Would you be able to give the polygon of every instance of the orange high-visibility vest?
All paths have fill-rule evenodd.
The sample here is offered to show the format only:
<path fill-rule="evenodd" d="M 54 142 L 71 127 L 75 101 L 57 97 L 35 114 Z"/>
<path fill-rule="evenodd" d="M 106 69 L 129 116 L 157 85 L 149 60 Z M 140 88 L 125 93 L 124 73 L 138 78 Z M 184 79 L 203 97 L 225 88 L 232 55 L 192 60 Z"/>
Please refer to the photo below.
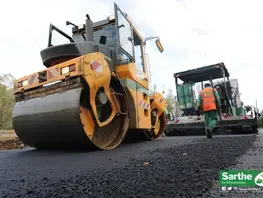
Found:
<path fill-rule="evenodd" d="M 208 87 L 204 88 L 201 92 L 202 104 L 203 111 L 217 110 L 216 109 L 216 104 L 215 97 L 213 91 L 214 90 L 210 87 Z"/>

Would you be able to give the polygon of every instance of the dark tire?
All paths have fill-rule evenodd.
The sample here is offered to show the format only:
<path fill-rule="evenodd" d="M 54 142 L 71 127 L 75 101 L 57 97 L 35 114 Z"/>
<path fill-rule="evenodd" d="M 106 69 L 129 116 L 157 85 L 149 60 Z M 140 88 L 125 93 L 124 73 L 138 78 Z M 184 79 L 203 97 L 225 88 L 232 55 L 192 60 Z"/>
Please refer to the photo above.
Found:
<path fill-rule="evenodd" d="M 165 129 L 164 134 L 167 136 L 172 136 L 170 131 L 166 130 Z"/>

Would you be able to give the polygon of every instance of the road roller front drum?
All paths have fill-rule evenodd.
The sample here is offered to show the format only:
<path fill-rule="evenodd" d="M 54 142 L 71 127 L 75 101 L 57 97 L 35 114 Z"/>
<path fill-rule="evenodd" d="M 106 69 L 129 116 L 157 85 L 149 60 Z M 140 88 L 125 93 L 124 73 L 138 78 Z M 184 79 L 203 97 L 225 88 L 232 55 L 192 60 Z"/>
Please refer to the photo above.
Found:
<path fill-rule="evenodd" d="M 82 81 L 81 86 L 61 92 L 50 94 L 43 97 L 37 97 L 15 103 L 13 115 L 13 122 L 14 128 L 19 138 L 27 145 L 32 147 L 41 149 L 68 148 L 82 148 L 90 150 L 103 149 L 112 149 L 118 146 L 122 141 L 126 134 L 129 124 L 128 104 L 125 91 L 118 81 L 118 80 L 113 77 L 110 84 L 112 92 L 116 96 L 115 98 L 118 103 L 122 113 L 116 115 L 110 123 L 102 127 L 98 127 L 94 118 L 94 114 L 91 110 L 89 98 L 89 91 L 85 81 Z M 102 95 L 99 96 L 100 105 L 104 106 L 100 112 L 106 115 L 104 118 L 108 116 L 107 112 L 110 113 L 110 109 Z"/>

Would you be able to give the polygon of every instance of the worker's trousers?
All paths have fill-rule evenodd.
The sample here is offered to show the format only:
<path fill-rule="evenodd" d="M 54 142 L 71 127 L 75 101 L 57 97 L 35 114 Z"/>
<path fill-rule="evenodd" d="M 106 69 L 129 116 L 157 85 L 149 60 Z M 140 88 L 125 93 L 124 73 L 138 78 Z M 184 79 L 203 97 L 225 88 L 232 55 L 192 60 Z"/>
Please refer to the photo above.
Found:
<path fill-rule="evenodd" d="M 211 131 L 211 133 L 216 126 L 218 119 L 217 115 L 217 111 L 216 110 L 212 110 L 210 111 L 204 112 L 205 129 L 206 132 L 207 130 L 207 129 Z"/>

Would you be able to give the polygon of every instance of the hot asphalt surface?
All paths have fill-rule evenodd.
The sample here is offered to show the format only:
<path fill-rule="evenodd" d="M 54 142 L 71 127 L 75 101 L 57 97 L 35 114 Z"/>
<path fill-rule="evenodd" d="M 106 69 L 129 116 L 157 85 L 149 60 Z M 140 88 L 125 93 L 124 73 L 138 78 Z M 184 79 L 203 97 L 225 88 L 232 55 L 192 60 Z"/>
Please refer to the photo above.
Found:
<path fill-rule="evenodd" d="M 141 197 L 249 197 L 263 197 L 263 192 L 258 194 L 234 192 L 222 192 L 218 185 L 219 169 L 251 169 L 262 170 L 263 162 L 262 152 L 263 150 L 263 132 L 261 131 L 256 135 L 250 135 L 216 136 L 211 140 L 207 139 L 203 136 L 179 137 L 166 137 L 156 141 L 122 145 L 115 150 L 105 151 L 85 152 L 55 151 L 38 151 L 31 149 L 4 151 L 0 151 L 0 196 L 9 198 L 18 197 L 38 197 L 42 198 L 63 197 Z"/>

